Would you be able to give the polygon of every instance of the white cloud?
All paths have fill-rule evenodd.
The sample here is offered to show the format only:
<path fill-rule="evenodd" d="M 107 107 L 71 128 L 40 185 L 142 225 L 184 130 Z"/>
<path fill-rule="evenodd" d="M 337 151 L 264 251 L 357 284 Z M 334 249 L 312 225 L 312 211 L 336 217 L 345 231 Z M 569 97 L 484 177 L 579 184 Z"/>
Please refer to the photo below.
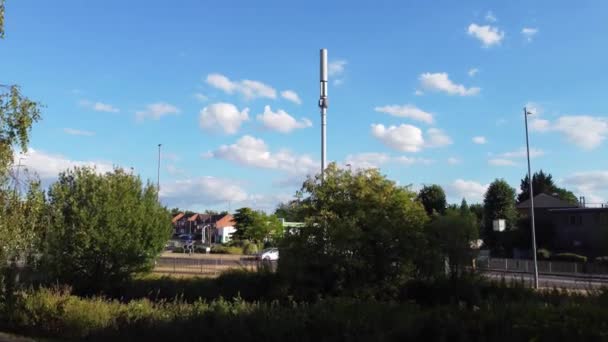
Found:
<path fill-rule="evenodd" d="M 500 157 L 505 158 L 526 158 L 527 156 L 527 151 L 525 147 L 521 147 L 517 150 L 503 153 L 499 155 Z M 535 148 L 531 148 L 530 151 L 530 158 L 533 158 L 542 156 L 546 153 L 541 149 Z"/>
<path fill-rule="evenodd" d="M 166 169 L 169 174 L 174 176 L 183 175 L 186 173 L 184 169 L 178 167 L 172 164 L 168 164 L 170 165 L 167 165 Z"/>
<path fill-rule="evenodd" d="M 536 116 L 542 114 L 543 110 L 542 106 L 540 104 L 533 102 L 527 102 L 525 106 L 526 111 L 532 115 Z"/>
<path fill-rule="evenodd" d="M 207 156 L 230 161 L 247 166 L 270 169 L 275 169 L 298 175 L 305 175 L 315 173 L 320 164 L 307 155 L 295 155 L 284 149 L 274 153 L 269 151 L 268 147 L 262 139 L 258 139 L 252 136 L 246 135 L 237 140 L 236 144 L 228 145 L 222 145 L 216 150 L 207 154 Z"/>
<path fill-rule="evenodd" d="M 344 82 L 344 80 L 342 79 L 337 79 L 333 80 L 334 87 L 335 86 L 339 86 L 343 84 Z"/>
<path fill-rule="evenodd" d="M 469 35 L 474 37 L 482 42 L 484 47 L 489 47 L 500 43 L 504 37 L 504 32 L 495 27 L 488 25 L 483 25 L 483 26 L 473 23 L 469 25 L 469 26 L 467 31 Z"/>
<path fill-rule="evenodd" d="M 487 143 L 487 139 L 483 136 L 476 136 L 472 138 L 472 141 L 476 144 L 485 144 Z"/>
<path fill-rule="evenodd" d="M 528 42 L 531 42 L 536 34 L 538 33 L 538 29 L 536 28 L 530 28 L 524 27 L 521 32 L 521 33 Z"/>
<path fill-rule="evenodd" d="M 447 163 L 451 165 L 454 165 L 462 163 L 462 160 L 459 159 L 455 157 L 450 157 L 447 159 Z"/>
<path fill-rule="evenodd" d="M 490 165 L 497 166 L 513 166 L 517 165 L 513 160 L 502 158 L 492 158 L 494 159 L 489 159 L 488 162 Z"/>
<path fill-rule="evenodd" d="M 177 154 L 173 153 L 166 152 L 162 152 L 161 154 L 161 158 L 162 160 L 166 160 L 174 162 L 178 161 L 181 159 Z"/>
<path fill-rule="evenodd" d="M 190 208 L 221 204 L 231 201 L 236 202 L 247 200 L 248 196 L 247 192 L 243 189 L 233 180 L 207 176 L 203 177 L 183 180 L 179 180 L 161 183 L 160 188 L 160 197 L 163 203 L 170 206 L 186 207 Z"/>
<path fill-rule="evenodd" d="M 344 161 L 344 165 L 349 165 L 354 169 L 362 169 L 377 168 L 384 164 L 390 162 L 391 158 L 388 154 L 384 153 L 370 152 L 365 153 L 353 154 L 347 156 Z"/>
<path fill-rule="evenodd" d="M 312 126 L 312 122 L 308 119 L 304 118 L 299 121 L 295 119 L 285 111 L 280 109 L 275 112 L 272 111 L 270 106 L 265 106 L 263 114 L 257 115 L 257 120 L 263 123 L 264 127 L 279 132 L 284 133 L 288 133 L 296 129 L 306 128 Z"/>
<path fill-rule="evenodd" d="M 424 92 L 420 90 L 416 89 L 418 90 L 415 90 L 414 95 L 419 96 L 425 95 L 424 94 Z"/>
<path fill-rule="evenodd" d="M 470 77 L 474 77 L 479 71 L 479 69 L 475 68 L 471 68 L 470 70 L 469 68 L 468 74 Z"/>
<path fill-rule="evenodd" d="M 466 198 L 469 203 L 474 202 L 481 202 L 489 185 L 489 184 L 482 185 L 481 183 L 474 181 L 469 180 L 457 179 L 446 187 L 447 192 L 450 197 L 455 199 Z"/>
<path fill-rule="evenodd" d="M 575 188 L 579 195 L 585 196 L 586 202 L 595 204 L 604 203 L 608 200 L 605 193 L 608 192 L 608 171 L 596 170 L 594 171 L 577 172 L 565 178 L 564 183 Z"/>
<path fill-rule="evenodd" d="M 57 178 L 60 172 L 62 172 L 70 168 L 87 166 L 96 168 L 98 172 L 103 173 L 112 171 L 113 167 L 111 163 L 102 161 L 92 161 L 72 160 L 57 154 L 50 154 L 30 148 L 29 148 L 27 153 L 24 155 L 25 159 L 22 163 L 28 171 L 34 172 L 39 176 L 41 180 L 48 182 Z"/>
<path fill-rule="evenodd" d="M 452 140 L 451 139 L 445 132 L 440 129 L 435 128 L 431 128 L 427 130 L 428 141 L 426 145 L 426 146 L 431 147 L 440 147 L 452 144 Z"/>
<path fill-rule="evenodd" d="M 180 111 L 178 108 L 170 104 L 162 102 L 147 105 L 145 110 L 136 111 L 136 117 L 138 121 L 142 121 L 148 118 L 155 120 L 158 120 L 164 116 L 169 115 L 177 115 Z"/>
<path fill-rule="evenodd" d="M 69 128 L 64 128 L 64 132 L 67 134 L 71 135 L 86 136 L 91 136 L 95 135 L 95 132 L 91 131 L 84 130 L 80 130 Z"/>
<path fill-rule="evenodd" d="M 603 117 L 583 116 L 562 116 L 549 128 L 559 132 L 566 136 L 567 140 L 584 149 L 589 150 L 596 148 L 605 140 L 608 135 L 608 119 Z"/>
<path fill-rule="evenodd" d="M 434 119 L 432 113 L 426 112 L 410 104 L 404 105 L 390 105 L 378 107 L 375 107 L 374 111 L 389 114 L 393 116 L 407 118 L 420 121 L 427 123 L 433 123 Z"/>
<path fill-rule="evenodd" d="M 347 62 L 346 60 L 336 60 L 328 63 L 328 76 L 337 76 L 343 73 L 344 73 Z"/>
<path fill-rule="evenodd" d="M 418 164 L 429 165 L 435 162 L 435 161 L 431 159 L 419 158 L 403 156 L 399 156 L 401 157 L 396 157 L 394 160 L 400 164 L 409 166 L 411 165 Z"/>
<path fill-rule="evenodd" d="M 116 113 L 120 111 L 119 109 L 109 104 L 104 103 L 100 102 L 93 102 L 86 100 L 81 100 L 80 103 L 83 106 L 98 112 L 105 112 Z"/>
<path fill-rule="evenodd" d="M 447 73 L 424 73 L 419 76 L 419 79 L 422 87 L 427 90 L 444 92 L 451 95 L 468 96 L 476 95 L 482 90 L 478 87 L 473 87 L 467 88 L 463 85 L 453 83 L 449 78 Z"/>
<path fill-rule="evenodd" d="M 392 126 L 386 127 L 381 124 L 372 124 L 371 129 L 372 135 L 388 146 L 399 151 L 406 152 L 417 152 L 423 147 L 424 143 L 422 132 L 419 128 L 411 125 L 403 124 L 396 126 Z"/>
<path fill-rule="evenodd" d="M 286 90 L 281 92 L 281 96 L 284 98 L 297 104 L 301 104 L 302 102 L 298 95 L 295 91 L 290 90 Z"/>
<path fill-rule="evenodd" d="M 532 118 L 529 122 L 530 130 L 532 131 L 545 132 L 549 130 L 550 130 L 551 126 L 550 122 L 548 120 L 536 118 Z"/>
<path fill-rule="evenodd" d="M 236 92 L 242 94 L 246 99 L 265 98 L 276 99 L 277 93 L 275 89 L 270 86 L 258 81 L 250 80 L 232 81 L 227 77 L 223 75 L 215 73 L 207 76 L 206 82 L 210 85 L 227 93 L 232 94 Z"/>
<path fill-rule="evenodd" d="M 204 102 L 208 100 L 208 97 L 205 95 L 201 93 L 195 93 L 194 95 L 195 99 L 196 99 L 201 102 Z"/>
<path fill-rule="evenodd" d="M 488 11 L 485 16 L 485 20 L 489 22 L 496 22 L 497 20 L 496 16 L 494 15 L 492 11 Z"/>
<path fill-rule="evenodd" d="M 200 111 L 199 122 L 201 128 L 210 131 L 220 129 L 227 134 L 233 134 L 237 133 L 242 123 L 249 119 L 248 113 L 250 109 L 246 108 L 241 111 L 234 105 L 229 103 L 216 103 L 208 106 Z"/>

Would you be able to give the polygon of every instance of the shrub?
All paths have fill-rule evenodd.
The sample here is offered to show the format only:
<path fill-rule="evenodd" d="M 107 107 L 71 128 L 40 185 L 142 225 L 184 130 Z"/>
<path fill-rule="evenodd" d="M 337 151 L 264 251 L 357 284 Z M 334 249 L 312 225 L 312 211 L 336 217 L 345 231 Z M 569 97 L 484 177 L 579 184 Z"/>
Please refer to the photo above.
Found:
<path fill-rule="evenodd" d="M 608 256 L 599 256 L 601 257 L 596 257 L 595 260 L 597 263 L 605 264 L 608 264 Z"/>
<path fill-rule="evenodd" d="M 218 254 L 227 254 L 242 255 L 243 253 L 243 248 L 239 247 L 234 247 L 218 245 L 216 245 L 211 247 L 211 253 Z"/>
<path fill-rule="evenodd" d="M 550 258 L 551 257 L 551 253 L 549 250 L 542 248 L 537 251 L 537 256 L 539 259 L 546 260 Z"/>
<path fill-rule="evenodd" d="M 185 249 L 182 247 L 177 247 L 173 249 L 172 252 L 173 253 L 185 253 Z"/>
<path fill-rule="evenodd" d="M 586 263 L 588 258 L 585 256 L 580 255 L 572 253 L 559 253 L 551 256 L 551 260 L 557 261 L 578 262 L 582 263 Z"/>
<path fill-rule="evenodd" d="M 196 248 L 195 246 L 194 252 L 197 253 L 205 254 L 207 253 L 206 248 L 208 247 L 202 246 L 197 246 Z"/>
<path fill-rule="evenodd" d="M 247 255 L 253 255 L 258 253 L 258 247 L 257 245 L 253 243 L 246 244 L 243 250 L 243 253 Z"/>

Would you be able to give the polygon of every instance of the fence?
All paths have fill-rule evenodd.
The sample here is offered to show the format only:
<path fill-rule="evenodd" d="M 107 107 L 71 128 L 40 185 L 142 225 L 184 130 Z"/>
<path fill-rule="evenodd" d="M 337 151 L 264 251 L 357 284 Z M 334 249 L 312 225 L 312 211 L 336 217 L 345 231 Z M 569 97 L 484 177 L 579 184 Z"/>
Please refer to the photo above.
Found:
<path fill-rule="evenodd" d="M 189 274 L 207 276 L 216 276 L 223 272 L 234 269 L 257 270 L 263 266 L 271 270 L 276 270 L 276 262 L 269 262 L 257 260 L 253 258 L 243 257 L 237 257 L 229 255 L 207 255 L 200 257 L 160 257 L 156 261 L 154 272 L 163 273 Z"/>
<path fill-rule="evenodd" d="M 604 278 L 608 278 L 608 266 L 601 264 L 553 261 L 552 261 L 537 261 L 539 274 L 550 274 L 576 276 L 582 276 Z M 478 269 L 487 271 L 510 272 L 531 273 L 535 270 L 533 260 L 497 258 L 484 258 L 477 260 L 476 265 Z"/>

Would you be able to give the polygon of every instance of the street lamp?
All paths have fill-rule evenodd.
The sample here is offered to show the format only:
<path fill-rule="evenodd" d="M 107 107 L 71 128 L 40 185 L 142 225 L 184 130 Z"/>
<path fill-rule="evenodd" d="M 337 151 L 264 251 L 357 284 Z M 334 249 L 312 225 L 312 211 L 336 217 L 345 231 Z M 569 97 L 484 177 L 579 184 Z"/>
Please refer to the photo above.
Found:
<path fill-rule="evenodd" d="M 537 256 L 536 247 L 535 224 L 534 201 L 533 186 L 530 163 L 529 143 L 528 132 L 528 123 L 527 116 L 534 113 L 530 112 L 524 107 L 525 128 L 526 134 L 527 163 L 528 167 L 529 192 L 530 196 L 530 202 L 531 224 L 532 244 L 533 250 L 534 272 L 534 286 L 537 290 L 539 286 Z"/>

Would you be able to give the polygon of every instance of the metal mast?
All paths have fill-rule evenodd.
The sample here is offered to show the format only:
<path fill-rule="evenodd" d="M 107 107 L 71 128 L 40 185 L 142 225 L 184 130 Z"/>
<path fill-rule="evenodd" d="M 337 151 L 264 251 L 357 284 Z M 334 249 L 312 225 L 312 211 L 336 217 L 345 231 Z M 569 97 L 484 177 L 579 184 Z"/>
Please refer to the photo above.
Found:
<path fill-rule="evenodd" d="M 328 83 L 327 56 L 327 49 L 320 49 L 320 95 L 319 104 L 321 115 L 321 179 L 324 180 L 324 171 L 326 167 L 326 114 L 328 106 L 328 99 L 327 95 Z"/>

